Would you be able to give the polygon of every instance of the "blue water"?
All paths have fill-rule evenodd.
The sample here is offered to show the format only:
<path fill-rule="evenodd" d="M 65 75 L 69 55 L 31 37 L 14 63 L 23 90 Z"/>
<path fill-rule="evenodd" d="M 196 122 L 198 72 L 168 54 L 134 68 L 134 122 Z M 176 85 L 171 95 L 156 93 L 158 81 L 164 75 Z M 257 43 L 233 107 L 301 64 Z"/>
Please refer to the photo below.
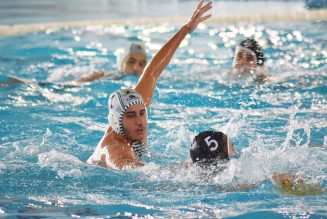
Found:
<path fill-rule="evenodd" d="M 96 70 L 116 71 L 117 52 L 131 41 L 142 41 L 147 45 L 150 59 L 164 43 L 178 30 L 179 26 L 171 25 L 159 27 L 151 26 L 133 26 L 90 27 L 43 32 L 0 38 L 0 81 L 5 81 L 10 75 L 26 79 L 29 83 L 0 88 L 0 217 L 16 218 L 41 217 L 138 218 L 241 218 L 327 218 L 327 193 L 302 196 L 284 194 L 268 180 L 273 172 L 296 171 L 306 176 L 306 182 L 316 184 L 326 190 L 327 184 L 326 90 L 327 74 L 327 22 L 309 22 L 277 23 L 257 25 L 204 25 L 184 41 L 158 82 L 149 115 L 149 137 L 147 165 L 142 169 L 120 171 L 85 165 L 85 161 L 91 155 L 107 126 L 107 98 L 109 93 L 119 88 L 136 85 L 138 79 L 132 75 L 116 81 L 104 80 L 77 87 L 63 87 L 59 85 Z M 226 171 L 207 180 L 201 179 L 195 170 L 166 170 L 159 167 L 180 163 L 188 159 L 188 148 L 194 135 L 199 132 L 212 129 L 224 131 L 231 137 L 240 154 L 238 159 L 232 159 Z M 264 84 L 257 84 L 245 79 L 232 81 L 222 75 L 231 67 L 235 43 L 254 34 L 266 50 L 267 64 L 272 80 Z M 254 189 L 228 191 L 222 187 L 245 182 L 258 184 Z M 36 81 L 49 81 L 48 85 L 39 85 Z"/>

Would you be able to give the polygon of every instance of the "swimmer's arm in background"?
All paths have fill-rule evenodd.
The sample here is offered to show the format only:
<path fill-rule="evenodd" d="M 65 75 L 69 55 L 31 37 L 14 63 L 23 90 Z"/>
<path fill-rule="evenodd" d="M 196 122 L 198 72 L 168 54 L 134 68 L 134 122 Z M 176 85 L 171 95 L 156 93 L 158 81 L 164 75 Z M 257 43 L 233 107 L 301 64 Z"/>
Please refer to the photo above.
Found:
<path fill-rule="evenodd" d="M 279 187 L 280 188 L 276 191 L 279 193 L 283 194 L 299 196 L 314 195 L 319 195 L 324 193 L 325 189 L 320 185 L 315 183 L 305 182 L 304 178 L 305 177 L 301 175 L 299 176 L 295 174 L 291 173 L 274 173 L 271 179 L 271 180 L 274 185 Z"/>
<path fill-rule="evenodd" d="M 160 170 L 175 171 L 180 171 L 182 169 L 186 169 L 192 166 L 192 163 L 189 161 L 184 161 L 184 162 L 169 166 L 162 166 L 159 168 Z"/>
<path fill-rule="evenodd" d="M 106 73 L 103 71 L 97 71 L 99 72 L 94 72 L 88 75 L 80 77 L 79 79 L 75 80 L 75 82 L 80 83 L 84 83 L 91 82 L 95 80 L 97 80 L 105 76 Z"/>
<path fill-rule="evenodd" d="M 4 81 L 0 81 L 0 87 L 5 87 L 18 84 L 26 84 L 30 82 L 27 80 L 16 77 L 17 76 L 8 75 L 7 77 L 6 75 L 6 80 Z"/>
<path fill-rule="evenodd" d="M 140 93 L 144 100 L 147 107 L 149 107 L 156 83 L 158 78 L 164 69 L 169 63 L 172 57 L 182 41 L 188 33 L 193 32 L 196 28 L 198 24 L 206 20 L 211 17 L 211 14 L 204 16 L 202 15 L 212 8 L 212 2 L 207 3 L 206 5 L 202 6 L 204 1 L 205 0 L 201 0 L 191 18 L 186 25 L 185 25 L 165 44 L 153 58 L 150 62 L 146 67 L 135 89 L 139 93 Z"/>
<path fill-rule="evenodd" d="M 272 181 L 273 185 L 284 188 L 290 187 L 295 185 L 299 185 L 303 183 L 303 176 L 298 176 L 298 178 L 295 174 L 291 173 L 274 173 L 271 178 L 271 183 Z M 238 190 L 249 189 L 257 187 L 260 183 L 264 182 L 264 180 L 253 183 L 246 183 L 235 185 L 223 187 L 227 190 L 234 191 L 234 190 Z"/>
<path fill-rule="evenodd" d="M 303 176 L 301 176 L 297 177 L 295 174 L 291 173 L 273 173 L 272 177 L 271 178 L 272 183 L 276 186 L 283 187 L 287 187 L 291 186 L 295 184 L 302 184 L 303 182 Z"/>

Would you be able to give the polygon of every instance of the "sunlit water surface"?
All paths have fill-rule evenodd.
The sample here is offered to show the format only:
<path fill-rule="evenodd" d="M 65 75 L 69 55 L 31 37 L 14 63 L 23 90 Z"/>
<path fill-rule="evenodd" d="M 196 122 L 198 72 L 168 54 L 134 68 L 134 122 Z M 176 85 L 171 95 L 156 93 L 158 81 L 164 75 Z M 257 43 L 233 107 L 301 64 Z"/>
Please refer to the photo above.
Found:
<path fill-rule="evenodd" d="M 91 155 L 107 126 L 107 95 L 118 88 L 136 85 L 138 79 L 132 75 L 119 80 L 103 80 L 77 87 L 63 87 L 59 85 L 96 70 L 116 71 L 117 67 L 117 53 L 130 41 L 144 41 L 151 58 L 164 43 L 178 30 L 179 26 L 133 26 L 89 27 L 0 38 L 0 78 L 2 82 L 7 80 L 9 75 L 27 79 L 29 83 L 0 88 L 0 216 L 33 217 L 112 217 L 119 216 L 132 217 L 177 218 L 212 217 L 278 218 L 282 217 L 313 218 L 327 217 L 327 199 L 326 192 L 316 195 L 299 196 L 284 194 L 268 180 L 273 172 L 295 171 L 306 176 L 306 182 L 316 184 L 326 190 L 327 182 L 326 92 L 327 72 L 327 22 L 300 22 L 289 24 L 243 25 L 218 25 L 202 26 L 183 42 L 158 82 L 149 114 L 149 138 L 147 164 L 142 169 L 120 171 L 88 166 L 84 161 Z M 232 138 L 240 158 L 231 160 L 224 172 L 205 180 L 199 176 L 196 169 L 168 170 L 159 167 L 177 164 L 188 159 L 189 155 L 188 149 L 192 139 L 197 133 L 206 130 L 218 130 L 226 132 Z M 257 84 L 245 79 L 232 81 L 222 76 L 231 67 L 234 48 L 239 41 L 253 35 L 265 49 L 267 64 L 272 80 L 264 84 Z M 255 183 L 255 188 L 237 191 L 227 191 L 223 187 L 240 183 Z M 40 86 L 36 81 L 47 81 L 52 83 Z"/>

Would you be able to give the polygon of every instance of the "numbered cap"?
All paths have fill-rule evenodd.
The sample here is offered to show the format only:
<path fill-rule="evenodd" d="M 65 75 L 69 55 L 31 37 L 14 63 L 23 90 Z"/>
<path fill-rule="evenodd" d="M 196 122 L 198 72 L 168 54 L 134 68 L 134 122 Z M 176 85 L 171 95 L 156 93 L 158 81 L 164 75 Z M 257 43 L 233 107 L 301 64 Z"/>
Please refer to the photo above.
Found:
<path fill-rule="evenodd" d="M 204 131 L 195 136 L 192 144 L 190 150 L 190 155 L 193 162 L 194 163 L 201 161 L 202 162 L 211 162 L 218 159 L 225 160 L 229 160 L 228 151 L 228 138 L 225 134 L 221 132 L 211 131 Z"/>

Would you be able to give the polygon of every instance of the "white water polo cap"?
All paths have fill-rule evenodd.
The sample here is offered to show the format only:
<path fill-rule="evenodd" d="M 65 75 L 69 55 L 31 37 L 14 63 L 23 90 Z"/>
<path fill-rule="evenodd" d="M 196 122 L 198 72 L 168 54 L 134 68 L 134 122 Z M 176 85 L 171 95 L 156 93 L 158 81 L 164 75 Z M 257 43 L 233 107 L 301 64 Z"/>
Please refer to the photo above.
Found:
<path fill-rule="evenodd" d="M 122 67 L 123 64 L 128 55 L 133 54 L 141 54 L 145 56 L 147 59 L 147 53 L 144 45 L 140 43 L 132 43 L 128 45 L 129 46 L 125 48 L 121 51 L 123 52 L 118 52 L 117 61 L 117 65 Z"/>
<path fill-rule="evenodd" d="M 108 118 L 109 124 L 117 135 L 125 135 L 124 130 L 122 122 L 123 116 L 128 107 L 138 104 L 145 106 L 144 101 L 141 95 L 133 89 L 129 88 L 130 89 L 124 89 L 118 90 L 112 93 L 109 98 L 108 101 L 108 107 L 109 111 Z"/>

